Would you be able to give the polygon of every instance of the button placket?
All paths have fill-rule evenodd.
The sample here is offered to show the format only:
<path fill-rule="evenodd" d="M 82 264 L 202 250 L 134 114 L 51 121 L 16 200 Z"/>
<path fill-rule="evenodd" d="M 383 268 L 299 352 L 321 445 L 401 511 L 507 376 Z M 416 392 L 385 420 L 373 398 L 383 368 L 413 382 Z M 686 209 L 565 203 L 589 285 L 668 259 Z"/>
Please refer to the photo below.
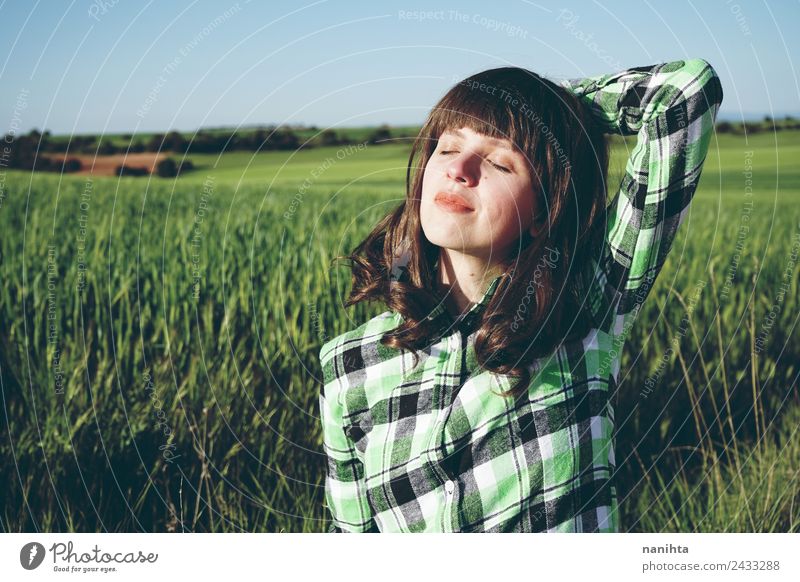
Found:
<path fill-rule="evenodd" d="M 443 437 L 444 425 L 450 412 L 451 400 L 453 389 L 451 377 L 457 373 L 461 361 L 460 352 L 462 342 L 460 333 L 456 331 L 446 338 L 446 347 L 448 356 L 441 369 L 437 371 L 436 385 L 440 388 L 440 392 L 436 396 L 436 403 L 442 405 L 436 416 L 434 434 L 430 444 L 440 443 Z"/>
<path fill-rule="evenodd" d="M 438 468 L 445 474 L 444 492 L 443 531 L 453 532 L 453 512 L 456 496 L 456 484 L 453 477 L 441 463 Z M 451 359 L 451 364 L 448 368 L 451 374 L 460 376 L 460 368 L 462 361 L 463 336 L 459 328 L 454 328 L 449 339 Z M 452 396 L 456 387 L 451 385 L 452 380 L 448 378 L 446 383 L 447 387 L 446 399 L 437 421 L 439 438 L 437 451 L 443 451 L 445 436 L 445 425 L 450 415 L 452 404 Z M 440 464 L 444 459 L 438 458 Z"/>
<path fill-rule="evenodd" d="M 444 423 L 448 413 L 446 406 L 439 407 L 439 403 L 447 400 L 449 389 L 447 378 L 451 365 L 452 358 L 451 354 L 452 344 L 450 338 L 442 337 L 439 341 L 443 349 L 448 353 L 448 357 L 437 364 L 434 373 L 434 379 L 432 399 L 434 408 L 431 428 L 428 442 L 422 456 L 434 470 L 439 478 L 446 478 L 439 464 L 440 458 L 439 444 L 442 438 Z"/>
<path fill-rule="evenodd" d="M 461 356 L 460 351 L 462 343 L 461 333 L 457 331 L 447 338 L 449 356 L 446 364 L 443 368 L 443 377 L 436 379 L 442 390 L 440 398 L 442 405 L 436 416 L 435 425 L 429 447 L 436 462 L 443 460 L 442 450 L 445 437 L 445 425 L 451 412 L 453 391 L 448 374 L 453 375 L 457 372 L 461 362 Z"/>
<path fill-rule="evenodd" d="M 447 479 L 444 484 L 444 506 L 442 526 L 443 531 L 448 532 L 454 531 L 453 523 L 458 523 L 454 517 L 454 512 L 456 496 L 456 483 L 451 479 Z"/>

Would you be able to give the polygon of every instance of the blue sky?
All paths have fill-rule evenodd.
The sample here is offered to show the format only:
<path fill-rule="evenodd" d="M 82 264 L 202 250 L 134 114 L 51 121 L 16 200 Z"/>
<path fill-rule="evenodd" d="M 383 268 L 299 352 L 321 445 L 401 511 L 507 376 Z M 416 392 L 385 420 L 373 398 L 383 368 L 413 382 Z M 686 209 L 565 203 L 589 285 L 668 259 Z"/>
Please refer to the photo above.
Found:
<path fill-rule="evenodd" d="M 207 126 L 300 123 L 329 127 L 380 124 L 419 124 L 443 92 L 460 79 L 482 69 L 507 65 L 522 66 L 554 79 L 594 75 L 630 67 L 693 57 L 708 59 L 720 75 L 725 93 L 720 119 L 757 118 L 800 114 L 800 82 L 794 58 L 800 55 L 800 42 L 794 33 L 800 18 L 800 2 L 713 1 L 535 2 L 525 0 L 437 2 L 355 2 L 331 0 L 288 2 L 229 1 L 137 2 L 130 0 L 20 1 L 0 3 L 0 121 L 2 130 L 50 129 L 55 134 L 183 130 Z"/>

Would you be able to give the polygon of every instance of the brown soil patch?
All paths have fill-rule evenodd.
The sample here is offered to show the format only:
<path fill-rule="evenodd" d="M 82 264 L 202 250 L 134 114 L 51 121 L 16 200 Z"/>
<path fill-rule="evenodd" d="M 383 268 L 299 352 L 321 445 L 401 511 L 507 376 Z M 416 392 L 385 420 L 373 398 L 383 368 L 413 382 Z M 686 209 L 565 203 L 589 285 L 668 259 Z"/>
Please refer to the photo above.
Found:
<path fill-rule="evenodd" d="M 153 173 L 156 165 L 162 159 L 169 156 L 163 153 L 151 152 L 138 153 L 109 155 L 71 155 L 67 157 L 78 159 L 82 165 L 82 169 L 72 175 L 115 176 L 117 166 L 124 165 L 133 168 L 145 168 L 149 173 Z M 64 155 L 47 156 L 54 161 L 61 163 L 64 159 Z"/>

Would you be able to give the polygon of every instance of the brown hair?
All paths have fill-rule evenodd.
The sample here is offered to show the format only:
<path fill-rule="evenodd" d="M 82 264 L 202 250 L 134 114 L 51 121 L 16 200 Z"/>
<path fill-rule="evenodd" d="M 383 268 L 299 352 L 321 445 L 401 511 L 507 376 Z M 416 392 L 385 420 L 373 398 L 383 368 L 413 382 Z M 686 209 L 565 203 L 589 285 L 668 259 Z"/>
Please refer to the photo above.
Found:
<path fill-rule="evenodd" d="M 403 322 L 380 339 L 383 345 L 413 351 L 416 366 L 418 359 L 417 351 L 429 345 L 436 331 L 427 317 L 441 301 L 436 290 L 435 267 L 440 248 L 427 240 L 419 223 L 423 172 L 444 130 L 465 127 L 490 137 L 510 140 L 526 158 L 536 187 L 531 195 L 539 198 L 535 207 L 547 210 L 539 215 L 546 221 L 535 238 L 526 230 L 514 256 L 506 258 L 500 281 L 484 311 L 475 339 L 476 359 L 481 368 L 518 379 L 511 391 L 500 394 L 518 396 L 527 390 L 531 372 L 524 363 L 550 354 L 567 340 L 584 337 L 594 323 L 583 306 L 589 255 L 605 222 L 608 143 L 601 127 L 593 120 L 586 106 L 572 92 L 524 68 L 506 67 L 482 71 L 454 85 L 433 108 L 413 144 L 407 169 L 405 201 L 378 224 L 347 258 L 351 261 L 353 287 L 345 307 L 367 300 L 380 300 L 403 317 Z M 559 260 L 551 260 L 554 250 Z M 524 305 L 524 317 L 518 317 Z"/>

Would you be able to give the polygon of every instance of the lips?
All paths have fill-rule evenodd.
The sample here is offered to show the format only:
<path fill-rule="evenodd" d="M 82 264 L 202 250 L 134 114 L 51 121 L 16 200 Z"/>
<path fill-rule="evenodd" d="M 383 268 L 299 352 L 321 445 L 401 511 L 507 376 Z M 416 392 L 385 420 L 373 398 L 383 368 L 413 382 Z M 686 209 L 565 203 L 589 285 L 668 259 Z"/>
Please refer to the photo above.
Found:
<path fill-rule="evenodd" d="M 475 210 L 470 203 L 462 196 L 458 194 L 445 192 L 438 192 L 434 198 L 434 202 L 438 205 L 450 211 L 465 212 L 470 212 Z"/>

